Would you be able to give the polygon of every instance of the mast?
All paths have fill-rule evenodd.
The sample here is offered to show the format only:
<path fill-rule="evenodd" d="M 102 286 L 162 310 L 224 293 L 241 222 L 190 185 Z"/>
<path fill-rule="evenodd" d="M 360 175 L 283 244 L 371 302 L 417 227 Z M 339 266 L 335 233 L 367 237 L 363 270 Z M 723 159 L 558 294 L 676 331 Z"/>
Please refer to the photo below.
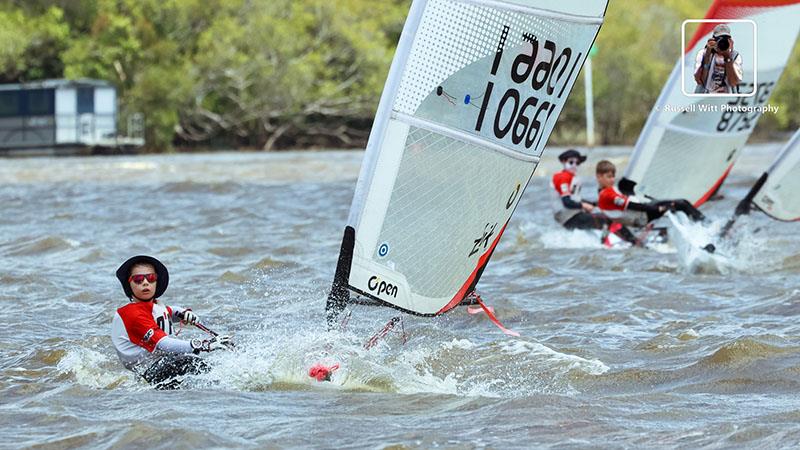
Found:
<path fill-rule="evenodd" d="M 767 180 L 769 174 L 768 172 L 764 172 L 753 186 L 745 197 L 740 201 L 735 210 L 733 215 L 723 227 L 720 233 L 720 238 L 725 238 L 739 216 L 749 214 L 751 210 L 753 200 Z"/>
<path fill-rule="evenodd" d="M 332 285 L 327 299 L 325 311 L 328 330 L 332 330 L 336 326 L 339 316 L 345 308 L 349 297 L 348 282 L 353 254 L 353 250 L 355 238 L 355 231 L 352 226 L 347 226 L 345 229 Z"/>

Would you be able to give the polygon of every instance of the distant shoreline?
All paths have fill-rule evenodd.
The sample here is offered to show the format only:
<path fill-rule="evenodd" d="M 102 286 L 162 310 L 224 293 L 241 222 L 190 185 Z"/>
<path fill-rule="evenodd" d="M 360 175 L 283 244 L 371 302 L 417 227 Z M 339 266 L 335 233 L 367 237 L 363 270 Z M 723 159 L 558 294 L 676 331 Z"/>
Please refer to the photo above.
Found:
<path fill-rule="evenodd" d="M 103 156 L 161 155 L 176 154 L 234 153 L 273 153 L 296 152 L 319 152 L 364 151 L 365 147 L 319 147 L 315 146 L 304 148 L 282 148 L 265 150 L 248 147 L 235 148 L 229 147 L 195 146 L 177 146 L 171 149 L 155 150 L 151 148 L 129 149 L 88 148 L 84 147 L 72 148 L 41 148 L 0 150 L 0 158 L 37 157 Z M 792 136 L 793 132 L 765 131 L 760 133 L 757 129 L 748 141 L 746 145 L 771 144 L 784 144 Z M 576 139 L 570 139 L 571 143 L 564 143 L 556 138 L 553 143 L 547 144 L 545 152 L 551 148 L 567 148 L 590 149 L 585 144 L 577 143 Z M 635 141 L 628 143 L 597 145 L 592 148 L 632 147 L 635 145 Z"/>

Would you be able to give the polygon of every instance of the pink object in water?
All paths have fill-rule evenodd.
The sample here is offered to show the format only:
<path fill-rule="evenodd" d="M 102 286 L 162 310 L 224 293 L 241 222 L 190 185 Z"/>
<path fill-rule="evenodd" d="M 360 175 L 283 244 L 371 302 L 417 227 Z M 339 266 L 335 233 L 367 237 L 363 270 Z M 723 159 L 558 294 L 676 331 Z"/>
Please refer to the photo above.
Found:
<path fill-rule="evenodd" d="M 319 363 L 312 366 L 309 370 L 309 376 L 316 379 L 319 382 L 326 381 L 330 381 L 331 375 L 335 371 L 339 368 L 339 364 L 334 364 L 329 366 Z"/>

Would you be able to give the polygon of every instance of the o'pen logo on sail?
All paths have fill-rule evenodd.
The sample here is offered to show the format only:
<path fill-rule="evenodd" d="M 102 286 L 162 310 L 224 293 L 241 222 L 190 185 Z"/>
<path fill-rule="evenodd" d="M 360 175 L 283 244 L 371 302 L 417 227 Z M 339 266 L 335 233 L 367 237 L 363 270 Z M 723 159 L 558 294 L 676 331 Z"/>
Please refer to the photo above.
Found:
<path fill-rule="evenodd" d="M 397 286 L 382 280 L 377 276 L 372 276 L 368 281 L 367 285 L 370 291 L 375 292 L 376 295 L 379 296 L 384 293 L 393 297 L 396 298 L 398 289 Z"/>

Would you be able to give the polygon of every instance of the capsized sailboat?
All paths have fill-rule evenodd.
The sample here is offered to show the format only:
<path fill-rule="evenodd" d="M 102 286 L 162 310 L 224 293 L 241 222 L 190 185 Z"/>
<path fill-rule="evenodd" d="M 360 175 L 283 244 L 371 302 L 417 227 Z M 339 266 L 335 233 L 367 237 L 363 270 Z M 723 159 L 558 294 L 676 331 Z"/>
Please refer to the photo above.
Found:
<path fill-rule="evenodd" d="M 546 143 L 601 26 L 608 0 L 414 0 L 400 39 L 370 135 L 345 230 L 333 283 L 326 307 L 328 325 L 333 328 L 354 294 L 364 301 L 417 315 L 432 316 L 452 310 L 472 294 L 537 166 Z"/>
<path fill-rule="evenodd" d="M 706 14 L 706 19 L 731 20 L 751 20 L 756 23 L 756 43 L 754 47 L 753 26 L 748 22 L 728 22 L 734 41 L 734 47 L 745 60 L 743 78 L 739 86 L 740 93 L 755 92 L 751 97 L 731 97 L 725 94 L 711 97 L 692 97 L 684 94 L 684 87 L 691 93 L 695 83 L 693 76 L 696 55 L 706 44 L 716 23 L 703 23 L 688 43 L 682 56 L 677 62 L 650 115 L 636 145 L 619 187 L 622 192 L 657 199 L 685 198 L 698 207 L 709 199 L 719 188 L 726 178 L 762 114 L 790 56 L 800 30 L 800 0 L 716 0 Z"/>

